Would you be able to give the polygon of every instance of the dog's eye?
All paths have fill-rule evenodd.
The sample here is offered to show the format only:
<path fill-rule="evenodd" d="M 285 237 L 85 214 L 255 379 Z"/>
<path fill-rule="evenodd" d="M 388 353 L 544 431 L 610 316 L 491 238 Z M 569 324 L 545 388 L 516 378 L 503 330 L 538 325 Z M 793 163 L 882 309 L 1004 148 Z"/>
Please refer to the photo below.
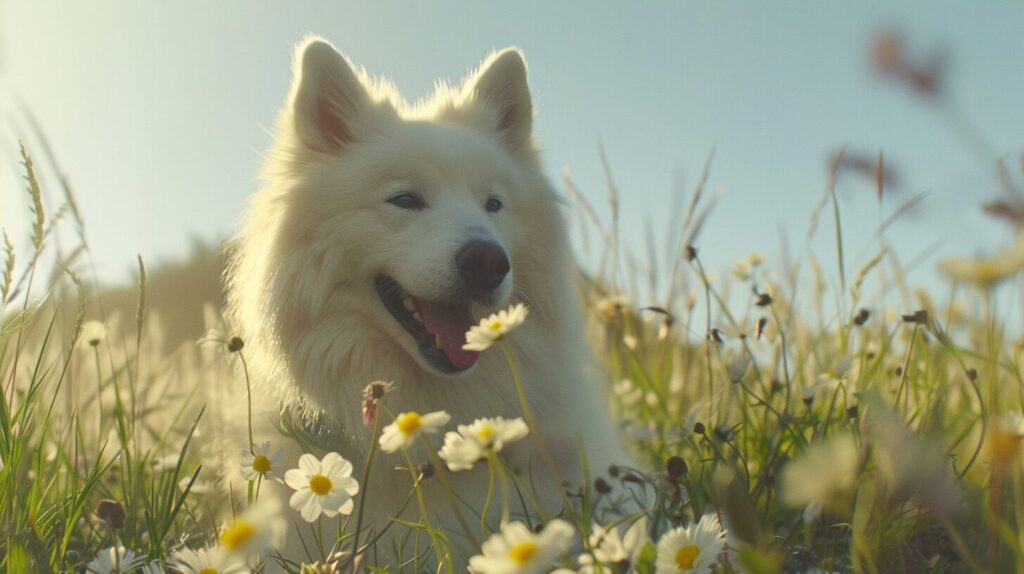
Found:
<path fill-rule="evenodd" d="M 427 206 L 425 201 L 417 194 L 413 192 L 400 192 L 387 200 L 387 202 L 400 208 L 410 210 L 422 210 Z"/>
<path fill-rule="evenodd" d="M 488 212 L 493 213 L 500 211 L 503 207 L 503 204 L 501 200 L 495 197 L 490 197 L 485 204 L 485 208 Z"/>

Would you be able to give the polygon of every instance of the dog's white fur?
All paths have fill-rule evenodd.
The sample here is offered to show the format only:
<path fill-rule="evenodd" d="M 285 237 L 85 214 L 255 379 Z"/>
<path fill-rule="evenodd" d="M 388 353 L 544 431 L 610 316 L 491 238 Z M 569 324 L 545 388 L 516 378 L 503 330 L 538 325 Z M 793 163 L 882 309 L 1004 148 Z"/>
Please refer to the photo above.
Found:
<path fill-rule="evenodd" d="M 390 84 L 366 76 L 322 38 L 309 38 L 297 47 L 290 97 L 279 118 L 261 189 L 255 194 L 235 243 L 228 276 L 230 315 L 243 336 L 254 380 L 275 390 L 280 399 L 308 414 L 320 413 L 335 429 L 329 441 L 361 470 L 371 434 L 360 420 L 361 391 L 371 380 L 393 380 L 397 387 L 386 399 L 393 412 L 445 410 L 452 415 L 452 425 L 468 423 L 480 416 L 521 416 L 508 366 L 500 350 L 485 351 L 471 370 L 458 376 L 442 375 L 423 361 L 411 337 L 384 308 L 373 281 L 383 271 L 420 299 L 442 298 L 455 277 L 454 254 L 468 239 L 483 238 L 499 243 L 510 256 L 511 271 L 497 292 L 495 308 L 520 300 L 530 308 L 529 320 L 507 339 L 525 384 L 530 406 L 565 480 L 579 482 L 581 475 L 576 438 L 583 437 L 593 469 L 620 460 L 617 441 L 598 388 L 587 374 L 588 355 L 574 283 L 575 268 L 556 194 L 544 175 L 533 139 L 533 113 L 524 60 L 516 48 L 494 53 L 458 87 L 440 86 L 431 98 L 411 105 L 404 102 Z M 381 529 L 409 488 L 409 474 L 394 471 L 400 456 L 379 456 L 369 485 L 366 523 Z M 527 439 L 507 449 L 516 464 L 531 468 L 540 490 L 553 490 Z M 487 480 L 485 469 L 451 474 L 459 493 L 472 503 Z M 385 202 L 401 189 L 415 189 L 430 206 L 414 213 Z M 457 533 L 444 498 L 434 491 L 427 502 L 445 528 Z M 483 207 L 492 194 L 505 203 L 502 211 L 490 214 Z M 405 516 L 417 519 L 412 507 Z"/>

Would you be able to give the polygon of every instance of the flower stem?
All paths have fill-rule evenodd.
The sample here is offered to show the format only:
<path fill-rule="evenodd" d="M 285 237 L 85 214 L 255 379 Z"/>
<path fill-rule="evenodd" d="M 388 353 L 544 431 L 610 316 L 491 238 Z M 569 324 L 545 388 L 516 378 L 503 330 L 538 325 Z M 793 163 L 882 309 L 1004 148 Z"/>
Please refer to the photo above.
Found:
<path fill-rule="evenodd" d="M 505 342 L 501 340 L 500 345 L 510 368 L 522 412 L 529 429 L 532 440 L 540 453 L 555 483 L 556 488 L 561 496 L 566 511 L 572 521 L 576 523 L 576 513 L 562 486 L 562 480 L 555 464 L 541 438 L 531 413 L 525 392 L 514 359 L 508 346 Z"/>

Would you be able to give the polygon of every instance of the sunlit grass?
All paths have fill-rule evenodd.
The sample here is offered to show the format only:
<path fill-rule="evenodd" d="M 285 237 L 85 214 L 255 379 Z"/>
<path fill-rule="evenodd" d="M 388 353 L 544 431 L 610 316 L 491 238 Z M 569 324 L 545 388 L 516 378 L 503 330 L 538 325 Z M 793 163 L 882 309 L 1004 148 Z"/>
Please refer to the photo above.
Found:
<path fill-rule="evenodd" d="M 468 543 L 479 571 L 548 572 L 560 567 L 582 572 L 811 572 L 1024 572 L 1024 475 L 1020 453 L 1024 430 L 1024 385 L 1020 329 L 1001 309 L 1024 262 L 1018 246 L 981 260 L 951 259 L 941 267 L 956 283 L 910 289 L 891 245 L 860 261 L 844 248 L 843 217 L 836 194 L 837 173 L 847 162 L 837 155 L 820 205 L 806 207 L 812 219 L 808 239 L 834 250 L 835 268 L 823 269 L 813 257 L 786 265 L 754 253 L 736 262 L 727 278 L 715 279 L 702 258 L 701 233 L 717 197 L 706 192 L 710 160 L 680 216 L 669 255 L 651 253 L 645 270 L 626 257 L 621 237 L 637 232 L 619 225 L 620 194 L 609 178 L 610 221 L 605 223 L 566 177 L 566 192 L 578 202 L 573 221 L 599 238 L 596 269 L 580 281 L 580 300 L 604 386 L 636 463 L 605 469 L 559 491 L 560 511 L 543 508 L 540 491 L 562 484 L 522 394 L 518 366 L 502 341 L 528 316 L 524 307 L 482 323 L 470 340 L 481 352 L 506 353 L 509 385 L 519 390 L 522 419 L 450 421 L 439 413 L 393 413 L 386 397 L 402 387 L 368 380 L 361 410 L 371 433 L 369 457 L 391 456 L 409 480 L 401 498 L 418 519 L 396 519 L 387 528 L 409 542 L 396 551 L 362 520 L 370 466 L 352 468 L 321 451 L 303 463 L 274 456 L 276 445 L 240 444 L 216 444 L 218 420 L 205 414 L 218 400 L 241 401 L 249 388 L 245 345 L 219 319 L 218 301 L 191 301 L 196 310 L 206 303 L 208 336 L 179 345 L 152 303 L 149 275 L 140 257 L 134 304 L 101 304 L 113 294 L 89 290 L 85 240 L 68 250 L 53 233 L 65 218 L 83 229 L 70 189 L 59 206 L 46 205 L 31 151 L 22 147 L 32 251 L 18 254 L 5 232 L 0 277 L 0 570 L 9 572 L 118 571 L 244 572 L 281 568 L 293 572 L 457 570 L 453 540 Z M 284 516 L 301 512 L 311 531 L 305 555 L 283 556 L 273 547 Z M 459 526 L 450 533 L 433 524 L 420 487 L 426 480 L 439 482 Z M 511 470 L 494 435 L 533 446 L 542 464 L 528 477 Z M 448 481 L 450 472 L 487 473 L 487 496 L 464 509 Z M 265 480 L 283 480 L 304 495 L 289 508 L 276 508 L 259 498 Z M 211 464 L 245 465 L 246 484 L 226 485 Z M 345 516 L 338 531 L 323 528 L 322 517 Z M 881 155 L 875 166 L 879 198 L 885 182 Z M 440 441 L 428 431 L 456 430 Z M 1019 204 L 995 206 L 1004 217 Z M 278 439 L 303 441 L 302 432 Z"/>

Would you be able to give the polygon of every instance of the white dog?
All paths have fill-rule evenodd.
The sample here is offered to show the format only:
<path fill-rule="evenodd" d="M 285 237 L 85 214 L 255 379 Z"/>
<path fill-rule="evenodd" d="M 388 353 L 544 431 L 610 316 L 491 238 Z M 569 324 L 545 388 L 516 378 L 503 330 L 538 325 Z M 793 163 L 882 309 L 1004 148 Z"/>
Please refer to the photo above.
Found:
<path fill-rule="evenodd" d="M 533 138 L 533 112 L 523 56 L 516 48 L 494 53 L 458 87 L 440 87 L 430 99 L 410 105 L 404 102 L 390 84 L 369 78 L 323 39 L 309 38 L 297 48 L 291 94 L 277 124 L 277 135 L 264 175 L 265 185 L 255 194 L 235 244 L 228 275 L 230 315 L 242 332 L 254 380 L 271 388 L 288 411 L 318 422 L 319 448 L 337 451 L 352 462 L 360 479 L 372 431 L 360 422 L 361 391 L 373 380 L 395 381 L 396 389 L 385 398 L 391 412 L 447 410 L 455 426 L 486 416 L 522 416 L 505 356 L 497 348 L 479 353 L 462 350 L 465 332 L 482 317 L 515 301 L 529 306 L 528 321 L 507 338 L 541 436 L 559 466 L 561 478 L 578 485 L 582 477 L 577 439 L 582 438 L 593 470 L 599 472 L 623 458 L 599 390 L 585 371 L 589 361 L 580 306 L 574 291 L 575 268 L 557 195 L 543 173 Z M 402 457 L 380 454 L 359 496 L 368 495 L 363 526 L 379 532 L 394 516 L 410 488 L 409 471 L 396 471 Z M 506 449 L 515 467 L 530 474 L 554 513 L 561 502 L 528 438 Z M 448 474 L 461 498 L 479 508 L 487 481 L 486 469 Z M 444 527 L 458 544 L 460 536 L 436 480 L 423 483 L 435 524 Z M 259 417 L 264 428 L 278 414 L 275 406 Z M 418 521 L 416 505 L 411 503 L 402 517 Z M 309 531 L 296 513 L 290 513 L 307 540 Z M 234 419 L 244 419 L 244 401 L 239 399 Z"/>

